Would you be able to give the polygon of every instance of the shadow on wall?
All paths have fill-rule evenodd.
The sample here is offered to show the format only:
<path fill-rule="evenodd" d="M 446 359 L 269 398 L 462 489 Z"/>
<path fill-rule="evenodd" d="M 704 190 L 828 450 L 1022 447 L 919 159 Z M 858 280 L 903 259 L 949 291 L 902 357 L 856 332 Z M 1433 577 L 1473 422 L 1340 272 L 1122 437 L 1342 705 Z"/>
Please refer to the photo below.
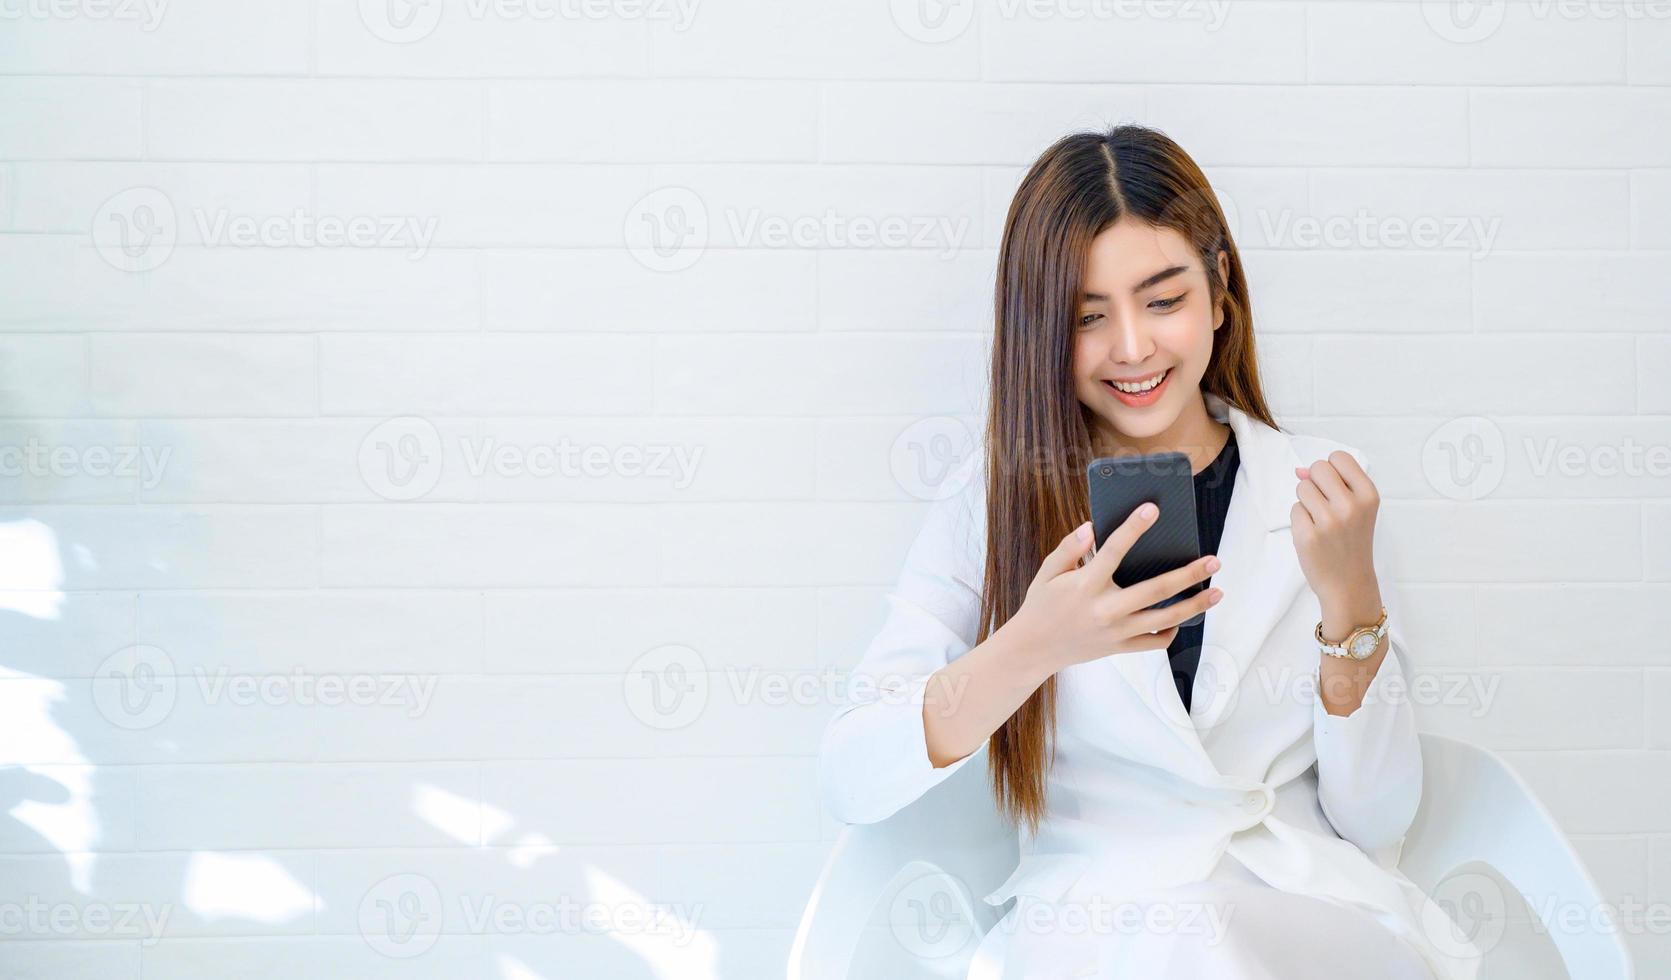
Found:
<path fill-rule="evenodd" d="M 31 502 L 28 485 L 13 483 L 34 516 L 0 516 L 0 794 L 6 817 L 0 821 L 0 937 L 7 966 L 54 977 L 237 976 L 558 978 L 576 975 L 701 978 L 743 973 L 701 923 L 703 906 L 657 901 L 658 856 L 651 847 L 622 847 L 608 872 L 591 860 L 610 848 L 564 849 L 555 800 L 538 819 L 518 817 L 516 799 L 561 797 L 562 786 L 520 787 L 540 763 L 497 765 L 482 758 L 515 760 L 529 751 L 467 737 L 499 683 L 465 663 L 423 674 L 399 671 L 328 643 L 295 655 L 296 669 L 276 671 L 251 623 L 202 617 L 202 609 L 240 609 L 241 595 L 136 590 L 147 567 L 164 573 L 183 550 L 215 549 L 217 541 L 190 512 L 120 505 L 83 508 Z M 329 624 L 331 598 L 311 591 L 282 605 Z M 410 762 L 414 738 L 438 761 Z M 146 633 L 154 623 L 170 638 L 168 650 Z M 179 535 L 160 549 L 151 535 Z"/>

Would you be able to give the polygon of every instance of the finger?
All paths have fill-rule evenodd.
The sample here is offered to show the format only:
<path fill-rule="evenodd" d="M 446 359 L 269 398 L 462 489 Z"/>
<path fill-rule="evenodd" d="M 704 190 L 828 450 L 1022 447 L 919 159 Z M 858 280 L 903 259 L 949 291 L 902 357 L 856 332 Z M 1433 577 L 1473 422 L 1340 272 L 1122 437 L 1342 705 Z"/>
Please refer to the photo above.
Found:
<path fill-rule="evenodd" d="M 1114 572 L 1139 537 L 1152 526 L 1158 515 L 1158 506 L 1151 502 L 1146 502 L 1137 508 L 1109 535 L 1087 567 L 1095 570 L 1111 583 Z"/>
<path fill-rule="evenodd" d="M 1145 630 L 1164 629 L 1177 626 L 1212 607 L 1222 598 L 1222 591 L 1216 588 L 1205 590 L 1194 596 L 1161 609 L 1141 611 L 1130 618 L 1130 622 L 1138 628 Z"/>
<path fill-rule="evenodd" d="M 1143 581 L 1121 590 L 1120 599 L 1125 610 L 1134 611 L 1146 608 L 1175 595 L 1194 584 L 1210 577 L 1218 569 L 1218 559 L 1214 555 L 1209 555 L 1181 567 Z"/>
<path fill-rule="evenodd" d="M 1290 510 L 1291 526 L 1296 536 L 1306 535 L 1314 529 L 1314 522 L 1307 508 L 1303 502 L 1297 501 Z"/>
<path fill-rule="evenodd" d="M 1117 653 L 1136 652 L 1168 648 L 1176 638 L 1180 628 L 1175 626 L 1154 634 L 1144 633 L 1115 644 L 1113 652 Z"/>
<path fill-rule="evenodd" d="M 1337 450 L 1329 455 L 1329 459 L 1341 478 L 1355 494 L 1364 495 L 1373 491 L 1374 485 L 1367 472 L 1353 455 L 1342 450 Z"/>
<path fill-rule="evenodd" d="M 1091 546 L 1093 535 L 1091 522 L 1087 521 L 1068 533 L 1046 557 L 1035 577 L 1034 582 L 1046 581 L 1078 567 L 1081 556 L 1088 552 Z"/>
<path fill-rule="evenodd" d="M 1325 460 L 1312 464 L 1310 480 L 1318 486 L 1329 503 L 1348 503 L 1352 497 L 1351 491 L 1332 464 Z"/>
<path fill-rule="evenodd" d="M 1308 480 L 1298 484 L 1297 491 L 1299 502 L 1304 505 L 1313 523 L 1328 517 L 1330 513 L 1328 502 L 1314 481 Z"/>

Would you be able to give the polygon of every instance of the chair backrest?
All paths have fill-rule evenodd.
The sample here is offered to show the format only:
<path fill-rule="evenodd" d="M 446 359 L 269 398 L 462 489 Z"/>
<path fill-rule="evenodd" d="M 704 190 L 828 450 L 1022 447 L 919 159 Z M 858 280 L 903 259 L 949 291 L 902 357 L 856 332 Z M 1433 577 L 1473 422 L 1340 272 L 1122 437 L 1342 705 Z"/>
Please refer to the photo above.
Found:
<path fill-rule="evenodd" d="M 1423 801 L 1400 855 L 1399 867 L 1457 921 L 1459 934 L 1485 953 L 1479 979 L 1552 980 L 1633 980 L 1634 970 L 1608 906 L 1549 812 L 1501 758 L 1470 743 L 1423 733 Z M 984 758 L 976 759 L 887 821 L 844 828 L 808 903 L 791 953 L 790 980 L 847 980 L 850 968 L 897 977 L 963 977 L 974 944 L 953 937 L 927 951 L 911 931 L 911 917 L 925 906 L 921 896 L 930 891 L 951 921 L 962 917 L 965 938 L 983 936 L 998 914 L 979 899 L 1005 881 L 1019 859 L 1018 837 L 994 808 Z"/>

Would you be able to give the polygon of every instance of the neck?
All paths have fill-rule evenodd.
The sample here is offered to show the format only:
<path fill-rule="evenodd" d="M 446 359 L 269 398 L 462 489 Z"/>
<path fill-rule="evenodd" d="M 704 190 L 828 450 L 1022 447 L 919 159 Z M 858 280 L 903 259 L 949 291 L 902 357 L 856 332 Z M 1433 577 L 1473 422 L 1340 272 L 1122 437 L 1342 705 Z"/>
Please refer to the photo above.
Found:
<path fill-rule="evenodd" d="M 1094 453 L 1098 456 L 1143 455 L 1177 451 L 1189 456 L 1192 473 L 1201 473 L 1223 449 L 1229 438 L 1229 425 L 1212 417 L 1206 407 L 1204 398 L 1199 391 L 1173 423 L 1163 432 L 1148 437 L 1133 437 L 1120 432 L 1100 416 L 1094 416 L 1092 436 Z"/>

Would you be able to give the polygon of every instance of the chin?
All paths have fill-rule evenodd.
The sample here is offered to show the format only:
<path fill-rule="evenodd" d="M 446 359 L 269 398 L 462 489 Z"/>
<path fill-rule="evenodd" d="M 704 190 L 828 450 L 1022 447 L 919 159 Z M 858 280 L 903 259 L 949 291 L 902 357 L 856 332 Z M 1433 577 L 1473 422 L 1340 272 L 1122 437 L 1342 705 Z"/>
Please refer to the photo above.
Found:
<path fill-rule="evenodd" d="M 1126 437 L 1134 439 L 1146 439 L 1158 436 L 1166 432 L 1173 422 L 1170 418 L 1163 420 L 1150 418 L 1134 424 L 1130 421 L 1118 420 L 1110 420 L 1116 430 Z"/>
<path fill-rule="evenodd" d="M 1104 423 L 1122 436 L 1134 440 L 1141 440 L 1155 437 L 1169 430 L 1179 414 L 1175 411 L 1161 413 L 1128 409 L 1123 406 L 1117 406 L 1112 410 L 1093 410 Z"/>

